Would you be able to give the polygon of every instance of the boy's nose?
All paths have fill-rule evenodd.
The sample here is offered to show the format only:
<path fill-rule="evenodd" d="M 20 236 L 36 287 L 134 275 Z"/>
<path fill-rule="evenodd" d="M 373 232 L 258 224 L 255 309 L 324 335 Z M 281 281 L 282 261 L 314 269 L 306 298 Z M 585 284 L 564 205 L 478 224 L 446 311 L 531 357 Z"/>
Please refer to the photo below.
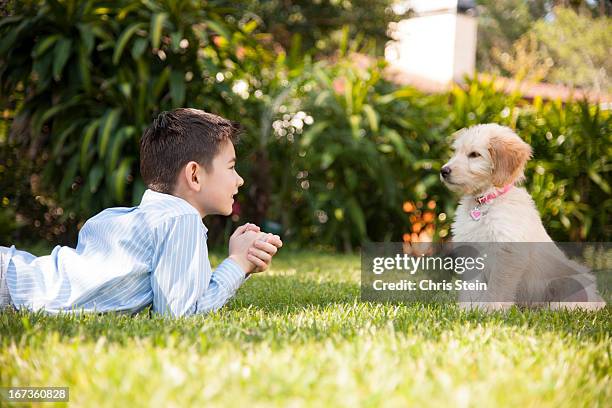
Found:
<path fill-rule="evenodd" d="M 238 175 L 238 187 L 242 186 L 244 183 L 244 179 L 242 177 Z"/>

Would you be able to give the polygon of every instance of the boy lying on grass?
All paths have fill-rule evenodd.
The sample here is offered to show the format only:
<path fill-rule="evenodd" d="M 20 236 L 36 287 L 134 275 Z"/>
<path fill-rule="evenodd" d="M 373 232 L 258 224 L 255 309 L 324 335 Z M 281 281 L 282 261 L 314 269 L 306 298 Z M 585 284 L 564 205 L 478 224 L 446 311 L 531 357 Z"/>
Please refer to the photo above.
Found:
<path fill-rule="evenodd" d="M 283 244 L 278 236 L 264 233 L 254 224 L 246 224 L 236 229 L 229 241 L 229 256 L 213 272 L 208 258 L 207 229 L 202 220 L 206 215 L 215 214 L 229 215 L 232 210 L 233 198 L 244 181 L 235 170 L 236 161 L 234 145 L 238 140 L 239 124 L 193 108 L 161 113 L 143 135 L 140 148 L 140 170 L 145 183 L 148 187 L 139 206 L 131 208 L 109 208 L 88 220 L 80 230 L 76 249 L 57 246 L 49 256 L 36 257 L 27 252 L 0 246 L 0 308 L 7 306 L 52 312 L 67 310 L 90 312 L 105 312 L 109 311 L 136 312 L 152 304 L 152 311 L 175 316 L 185 316 L 217 310 L 227 302 L 251 273 L 267 269 L 273 256 Z"/>

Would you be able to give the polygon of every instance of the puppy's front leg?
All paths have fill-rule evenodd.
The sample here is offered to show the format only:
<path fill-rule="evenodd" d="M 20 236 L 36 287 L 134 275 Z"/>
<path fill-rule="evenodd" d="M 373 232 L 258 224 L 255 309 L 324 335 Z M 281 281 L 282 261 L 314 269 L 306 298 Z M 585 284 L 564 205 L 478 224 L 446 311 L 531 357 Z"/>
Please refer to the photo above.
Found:
<path fill-rule="evenodd" d="M 526 272 L 529 265 L 529 256 L 516 248 L 511 244 L 506 244 L 496 243 L 488 247 L 487 260 L 485 263 L 485 270 L 484 275 L 486 276 L 487 288 L 477 299 L 465 299 L 460 293 L 460 306 L 464 309 L 473 309 L 480 308 L 488 311 L 499 310 L 507 310 L 515 304 L 517 295 L 518 287 L 522 277 Z"/>

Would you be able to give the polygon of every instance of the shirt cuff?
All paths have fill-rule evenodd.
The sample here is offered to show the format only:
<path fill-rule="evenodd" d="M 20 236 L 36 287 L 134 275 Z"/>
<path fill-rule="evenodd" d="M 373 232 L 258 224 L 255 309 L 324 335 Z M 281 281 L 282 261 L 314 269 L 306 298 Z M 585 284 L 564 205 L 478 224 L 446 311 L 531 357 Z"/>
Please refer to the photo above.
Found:
<path fill-rule="evenodd" d="M 223 276 L 222 280 L 226 287 L 233 293 L 240 287 L 245 280 L 245 272 L 236 262 L 229 258 L 227 258 L 215 269 L 215 273 L 218 281 L 220 276 Z"/>

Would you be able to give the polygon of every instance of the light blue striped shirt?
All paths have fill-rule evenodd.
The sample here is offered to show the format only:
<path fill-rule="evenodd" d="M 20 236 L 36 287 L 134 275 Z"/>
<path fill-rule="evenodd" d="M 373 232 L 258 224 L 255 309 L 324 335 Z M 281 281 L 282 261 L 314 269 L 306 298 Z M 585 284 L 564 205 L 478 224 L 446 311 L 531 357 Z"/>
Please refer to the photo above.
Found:
<path fill-rule="evenodd" d="M 94 312 L 118 311 L 135 312 L 152 304 L 154 312 L 176 316 L 185 316 L 219 309 L 232 297 L 245 279 L 245 272 L 231 259 L 225 259 L 213 272 L 208 257 L 207 230 L 197 210 L 182 198 L 147 190 L 139 206 L 131 208 L 120 207 L 106 209 L 87 221 L 80 231 L 76 248 L 57 246 L 49 256 L 36 257 L 29 253 L 11 248 L 2 248 L 8 255 L 7 283 L 13 304 L 18 308 L 41 309 L 54 313 L 63 310 Z"/>

